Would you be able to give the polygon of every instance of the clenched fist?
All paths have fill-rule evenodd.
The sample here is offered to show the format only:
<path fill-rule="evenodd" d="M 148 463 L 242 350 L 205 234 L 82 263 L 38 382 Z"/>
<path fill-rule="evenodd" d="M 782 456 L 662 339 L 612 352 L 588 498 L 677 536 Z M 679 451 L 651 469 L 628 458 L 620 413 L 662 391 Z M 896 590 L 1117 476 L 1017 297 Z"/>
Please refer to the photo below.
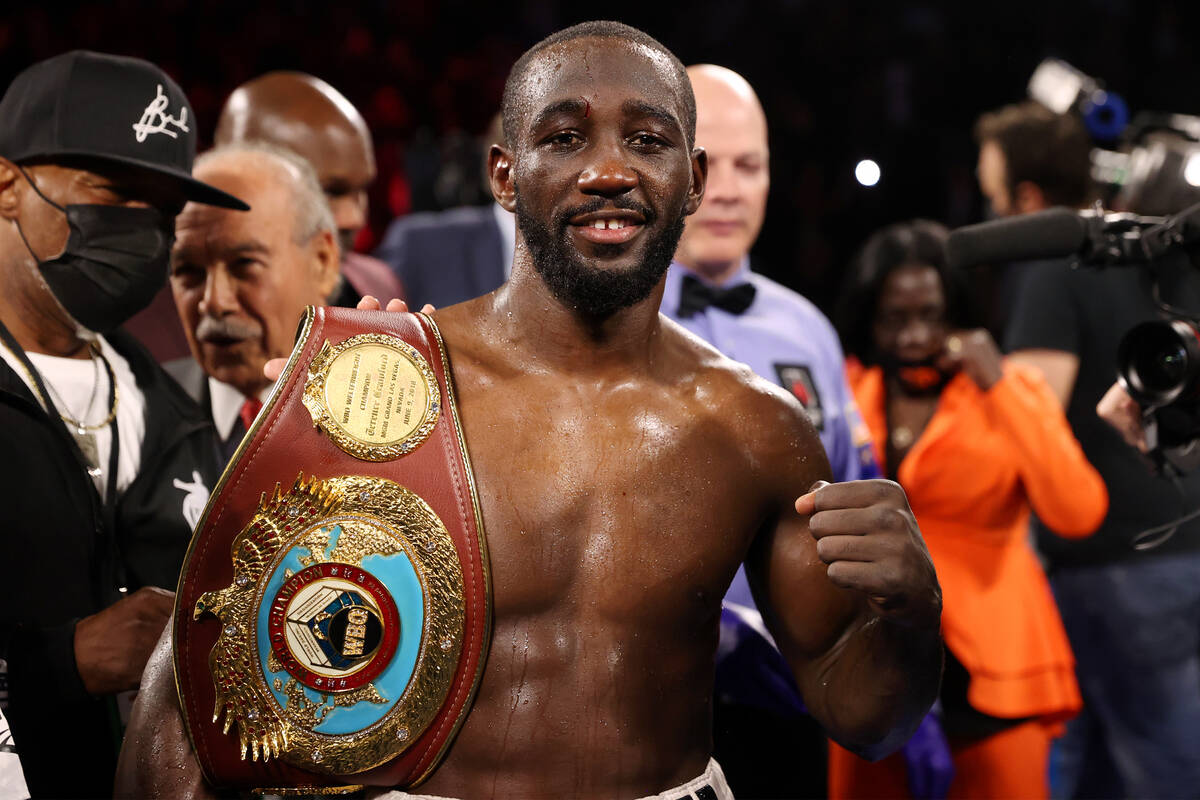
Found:
<path fill-rule="evenodd" d="M 809 516 L 809 529 L 815 539 L 819 558 L 828 565 L 827 575 L 835 585 L 864 593 L 877 613 L 898 622 L 922 626 L 937 626 L 941 610 L 941 592 L 933 564 L 903 490 L 897 483 L 885 480 L 866 480 L 834 484 L 819 481 L 808 493 L 797 499 L 795 507 L 800 514 Z"/>

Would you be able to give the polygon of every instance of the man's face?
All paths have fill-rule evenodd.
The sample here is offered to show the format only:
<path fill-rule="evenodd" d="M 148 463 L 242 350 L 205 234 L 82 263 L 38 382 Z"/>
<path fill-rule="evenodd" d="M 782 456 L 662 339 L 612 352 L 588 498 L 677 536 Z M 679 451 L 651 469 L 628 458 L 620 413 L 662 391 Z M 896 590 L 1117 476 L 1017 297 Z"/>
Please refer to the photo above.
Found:
<path fill-rule="evenodd" d="M 122 165 L 67 160 L 62 163 L 30 163 L 20 168 L 7 161 L 0 163 L 0 173 L 11 182 L 3 195 L 11 194 L 15 206 L 10 214 L 15 224 L 12 239 L 7 246 L 13 256 L 23 262 L 22 268 L 6 270 L 3 277 L 4 291 L 38 307 L 67 327 L 76 328 L 77 324 L 55 298 L 36 266 L 36 261 L 49 261 L 61 255 L 68 241 L 70 230 L 65 213 L 47 202 L 26 181 L 32 181 L 43 196 L 63 207 L 80 204 L 133 207 L 152 207 L 161 211 L 163 228 L 169 235 L 173 230 L 175 217 L 184 204 L 179 190 L 155 174 Z"/>
<path fill-rule="evenodd" d="M 676 257 L 694 271 L 716 277 L 741 260 L 748 254 L 762 227 L 769 188 L 769 158 L 766 123 L 757 99 L 722 79 L 718 71 L 715 78 L 702 67 L 691 70 L 697 103 L 697 144 L 707 152 L 709 169 L 704 201 L 698 211 L 689 218 Z"/>
<path fill-rule="evenodd" d="M 977 176 L 981 191 L 995 216 L 1009 216 L 1017 212 L 1008 185 L 1007 167 L 1004 153 L 996 142 L 989 140 L 983 142 L 980 148 L 977 170 Z"/>
<path fill-rule="evenodd" d="M 686 215 L 695 210 L 703 193 L 704 156 L 692 154 L 685 131 L 683 102 L 668 60 L 654 51 L 619 40 L 587 38 L 564 43 L 541 53 L 528 69 L 523 86 L 526 102 L 522 103 L 508 187 L 515 195 L 511 205 L 537 270 L 559 301 L 590 316 L 607 316 L 648 296 L 668 266 Z"/>
<path fill-rule="evenodd" d="M 153 207 L 162 212 L 165 224 L 170 225 L 183 206 L 183 200 L 177 188 L 161 185 L 165 182 L 159 176 L 127 166 L 96 163 L 73 165 L 45 163 L 24 165 L 23 171 L 36 185 L 43 195 L 61 206 L 84 204 L 133 207 Z M 70 234 L 65 214 L 48 203 L 31 190 L 22 193 L 19 222 L 22 231 L 38 259 L 45 261 L 61 255 Z M 24 182 L 24 176 L 17 170 L 17 182 Z"/>
<path fill-rule="evenodd" d="M 291 192 L 274 170 L 248 168 L 244 163 L 219 162 L 200 173 L 202 179 L 245 199 L 253 210 L 244 213 L 189 203 L 178 219 L 171 268 L 171 285 L 193 354 L 208 375 L 235 387 L 250 397 L 268 384 L 261 371 L 266 361 L 290 353 L 296 326 L 307 304 L 320 304 L 337 277 L 330 237 L 319 234 L 303 244 L 295 240 L 295 212 Z"/>
<path fill-rule="evenodd" d="M 369 139 L 347 121 L 337 120 L 328 122 L 307 134 L 282 143 L 305 158 L 313 167 L 330 206 L 338 232 L 339 244 L 343 252 L 350 252 L 359 231 L 366 225 L 368 210 L 368 190 L 376 176 L 376 164 Z"/>

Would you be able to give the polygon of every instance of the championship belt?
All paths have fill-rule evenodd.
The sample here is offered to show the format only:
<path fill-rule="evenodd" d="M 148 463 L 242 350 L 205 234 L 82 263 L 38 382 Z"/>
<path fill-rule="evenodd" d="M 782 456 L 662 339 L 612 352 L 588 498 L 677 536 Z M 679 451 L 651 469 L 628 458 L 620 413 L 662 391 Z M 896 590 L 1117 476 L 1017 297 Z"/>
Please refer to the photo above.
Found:
<path fill-rule="evenodd" d="M 482 675 L 490 633 L 491 598 L 485 537 L 444 345 L 431 318 L 418 314 L 309 308 L 283 375 L 218 483 L 189 547 L 177 593 L 174 623 L 174 660 L 179 702 L 196 756 L 211 785 L 276 793 L 334 793 L 363 785 L 414 786 L 434 771 L 464 720 Z"/>

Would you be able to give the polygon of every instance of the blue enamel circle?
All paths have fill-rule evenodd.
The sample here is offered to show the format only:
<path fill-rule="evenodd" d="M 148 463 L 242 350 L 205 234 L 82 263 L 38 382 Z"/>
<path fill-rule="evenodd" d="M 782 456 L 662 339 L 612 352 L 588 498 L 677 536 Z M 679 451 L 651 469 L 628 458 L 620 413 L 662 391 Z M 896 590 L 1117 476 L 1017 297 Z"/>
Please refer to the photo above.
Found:
<path fill-rule="evenodd" d="M 372 726 L 384 718 L 400 699 L 413 677 L 419 655 L 425 616 L 425 604 L 421 583 L 413 563 L 404 551 L 386 556 L 374 554 L 363 558 L 361 567 L 379 580 L 391 594 L 399 614 L 400 636 L 394 657 L 372 683 L 383 703 L 361 700 L 352 706 L 335 707 L 333 693 L 325 694 L 296 682 L 286 670 L 269 671 L 268 655 L 271 651 L 268 626 L 271 605 L 285 583 L 287 574 L 300 572 L 305 566 L 299 559 L 311 555 L 307 546 L 293 546 L 275 568 L 267 584 L 256 618 L 257 650 L 261 668 L 268 688 L 282 709 L 288 705 L 287 689 L 302 691 L 312 707 L 313 718 L 322 720 L 312 728 L 317 733 L 332 735 L 352 734 Z M 340 524 L 321 529 L 330 534 L 327 547 L 320 557 L 321 561 L 327 560 L 344 532 Z"/>

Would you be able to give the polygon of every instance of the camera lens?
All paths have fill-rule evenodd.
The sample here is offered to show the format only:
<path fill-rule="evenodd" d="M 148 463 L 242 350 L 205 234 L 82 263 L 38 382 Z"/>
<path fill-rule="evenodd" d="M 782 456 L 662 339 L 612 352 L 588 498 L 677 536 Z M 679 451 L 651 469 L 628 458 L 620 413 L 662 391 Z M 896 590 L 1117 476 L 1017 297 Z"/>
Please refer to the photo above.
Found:
<path fill-rule="evenodd" d="M 1185 350 L 1181 347 L 1175 346 L 1152 353 L 1146 360 L 1144 364 L 1139 364 L 1137 368 L 1146 387 L 1153 391 L 1168 391 L 1179 384 L 1186 374 L 1187 363 Z"/>
<path fill-rule="evenodd" d="M 1118 349 L 1118 366 L 1121 379 L 1131 396 L 1141 404 L 1148 406 L 1163 406 L 1181 397 L 1195 394 L 1200 376 L 1200 333 L 1186 322 L 1175 320 L 1144 323 L 1135 327 L 1123 338 Z"/>

